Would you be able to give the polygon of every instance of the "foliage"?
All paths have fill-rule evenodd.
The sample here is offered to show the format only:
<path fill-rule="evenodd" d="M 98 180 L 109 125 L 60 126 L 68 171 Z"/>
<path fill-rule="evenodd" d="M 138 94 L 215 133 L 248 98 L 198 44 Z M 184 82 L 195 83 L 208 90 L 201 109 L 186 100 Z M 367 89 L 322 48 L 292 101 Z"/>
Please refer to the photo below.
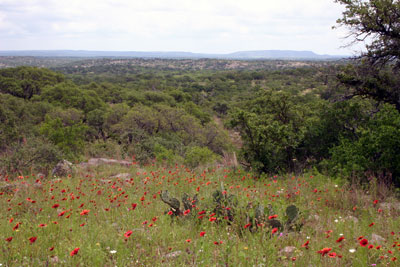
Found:
<path fill-rule="evenodd" d="M 86 125 L 79 121 L 68 120 L 67 122 L 63 122 L 61 118 L 50 118 L 50 116 L 46 116 L 45 121 L 41 124 L 40 129 L 40 133 L 46 137 L 61 150 L 68 159 L 74 159 L 78 155 L 83 152 L 84 146 L 85 134 L 88 129 Z"/>
<path fill-rule="evenodd" d="M 371 0 L 367 1 L 345 0 L 336 0 L 336 2 L 345 5 L 346 10 L 343 13 L 343 17 L 337 21 L 340 26 L 346 26 L 350 28 L 351 34 L 354 38 L 354 42 L 366 41 L 366 52 L 360 54 L 358 59 L 362 59 L 362 61 L 348 67 L 338 76 L 341 83 L 348 87 L 350 90 L 346 98 L 350 98 L 357 95 L 371 98 L 380 102 L 389 103 L 395 105 L 396 109 L 400 112 L 400 79 L 399 81 L 400 73 L 400 27 L 398 22 L 400 19 L 400 2 L 391 0 Z"/>
<path fill-rule="evenodd" d="M 43 138 L 34 137 L 26 139 L 24 142 L 14 142 L 10 148 L 0 154 L 0 173 L 13 174 L 15 173 L 20 174 L 28 172 L 40 172 L 47 175 L 52 167 L 61 159 L 62 155 L 61 151 L 55 146 Z"/>
<path fill-rule="evenodd" d="M 185 155 L 184 163 L 188 166 L 192 168 L 199 167 L 197 166 L 202 166 L 213 163 L 218 159 L 218 156 L 211 151 L 211 150 L 206 147 L 202 147 L 194 146 L 193 147 L 189 147 Z"/>
<path fill-rule="evenodd" d="M 10 94 L 14 96 L 29 99 L 34 95 L 40 94 L 43 88 L 48 85 L 51 85 L 62 82 L 64 81 L 64 77 L 61 73 L 56 73 L 47 69 L 23 66 L 23 67 L 12 68 L 6 69 L 0 69 L 0 92 Z"/>
<path fill-rule="evenodd" d="M 382 110 L 377 113 L 373 119 L 369 121 L 367 126 L 356 130 L 356 133 L 359 137 L 354 141 L 342 138 L 340 144 L 332 149 L 332 164 L 337 167 L 332 168 L 332 171 L 337 171 L 343 175 L 360 177 L 365 181 L 366 178 L 377 177 L 392 177 L 398 186 L 400 183 L 400 157 L 399 153 L 400 149 L 400 141 L 398 137 L 400 136 L 400 117 L 397 111 L 393 107 L 386 105 Z"/>
<path fill-rule="evenodd" d="M 295 151 L 304 137 L 305 127 L 303 123 L 304 119 L 304 114 L 301 107 L 295 104 L 295 98 L 287 93 L 268 90 L 260 92 L 255 99 L 250 101 L 246 105 L 248 110 L 239 110 L 233 115 L 232 126 L 236 127 L 241 131 L 244 144 L 244 156 L 254 169 L 262 172 L 269 173 L 280 171 L 293 170 L 293 159 L 295 156 Z"/>

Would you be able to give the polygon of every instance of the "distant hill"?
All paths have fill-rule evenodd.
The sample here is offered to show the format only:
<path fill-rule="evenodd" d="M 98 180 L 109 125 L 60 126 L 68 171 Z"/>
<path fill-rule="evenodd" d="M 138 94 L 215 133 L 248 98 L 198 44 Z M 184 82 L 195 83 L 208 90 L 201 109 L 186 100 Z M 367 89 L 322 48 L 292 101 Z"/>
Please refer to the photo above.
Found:
<path fill-rule="evenodd" d="M 225 54 L 210 54 L 173 51 L 169 52 L 156 52 L 158 51 L 150 52 L 128 51 L 98 51 L 76 50 L 17 50 L 13 51 L 0 51 L 0 56 L 22 56 L 45 57 L 77 57 L 81 58 L 92 57 L 98 57 L 102 58 L 109 57 L 128 58 L 132 57 L 139 58 L 167 58 L 172 59 L 183 58 L 198 59 L 202 58 L 223 59 L 276 59 L 297 60 L 301 59 L 306 60 L 320 60 L 339 59 L 349 57 L 345 56 L 320 55 L 310 51 L 278 50 L 241 51 Z"/>

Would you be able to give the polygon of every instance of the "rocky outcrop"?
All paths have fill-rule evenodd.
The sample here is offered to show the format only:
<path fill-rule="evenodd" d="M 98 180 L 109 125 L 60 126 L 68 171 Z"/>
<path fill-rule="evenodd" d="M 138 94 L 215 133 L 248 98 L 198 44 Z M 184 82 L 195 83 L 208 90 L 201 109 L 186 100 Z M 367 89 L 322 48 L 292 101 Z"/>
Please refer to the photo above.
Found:
<path fill-rule="evenodd" d="M 74 168 L 72 163 L 66 160 L 62 160 L 53 168 L 52 172 L 52 176 L 63 177 L 74 173 Z"/>
<path fill-rule="evenodd" d="M 119 160 L 103 158 L 90 158 L 87 163 L 81 163 L 80 166 L 90 166 L 109 165 L 118 165 L 122 166 L 129 167 L 132 165 L 132 162 L 123 160 Z"/>

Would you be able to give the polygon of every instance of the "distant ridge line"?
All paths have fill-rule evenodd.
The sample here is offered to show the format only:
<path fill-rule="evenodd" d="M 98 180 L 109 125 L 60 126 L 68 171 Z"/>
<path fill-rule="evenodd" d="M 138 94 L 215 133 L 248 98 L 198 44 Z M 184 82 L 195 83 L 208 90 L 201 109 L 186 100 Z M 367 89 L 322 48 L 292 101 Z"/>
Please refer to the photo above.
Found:
<path fill-rule="evenodd" d="M 169 51 L 165 52 L 157 51 L 103 51 L 77 50 L 10 50 L 8 51 L 0 51 L 0 56 L 21 56 L 44 57 L 63 57 L 96 58 L 118 57 L 119 58 L 151 58 L 180 59 L 201 59 L 205 58 L 216 59 L 291 59 L 330 60 L 347 58 L 350 56 L 342 55 L 320 55 L 310 51 L 282 50 L 267 50 L 241 51 L 224 54 L 216 54 L 198 53 L 175 51 Z"/>

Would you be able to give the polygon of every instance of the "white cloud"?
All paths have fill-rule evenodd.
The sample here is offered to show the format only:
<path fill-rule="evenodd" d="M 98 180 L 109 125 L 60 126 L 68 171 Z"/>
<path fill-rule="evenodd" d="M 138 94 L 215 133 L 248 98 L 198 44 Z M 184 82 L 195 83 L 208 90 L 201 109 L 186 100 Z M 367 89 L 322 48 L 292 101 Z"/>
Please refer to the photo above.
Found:
<path fill-rule="evenodd" d="M 79 49 L 102 50 L 180 50 L 198 52 L 230 52 L 238 50 L 263 49 L 305 49 L 323 53 L 344 53 L 338 49 L 343 42 L 338 36 L 343 32 L 330 30 L 340 16 L 342 8 L 331 0 L 229 0 L 106 0 L 0 0 L 0 49 Z"/>

